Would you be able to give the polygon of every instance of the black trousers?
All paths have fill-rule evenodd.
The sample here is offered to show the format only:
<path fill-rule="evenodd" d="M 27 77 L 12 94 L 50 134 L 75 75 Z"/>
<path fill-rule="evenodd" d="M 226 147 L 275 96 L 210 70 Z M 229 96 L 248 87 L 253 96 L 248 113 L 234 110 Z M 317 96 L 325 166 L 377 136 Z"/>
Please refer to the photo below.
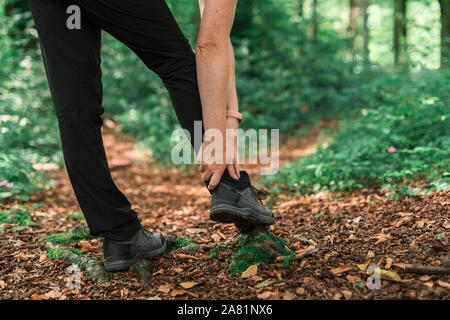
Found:
<path fill-rule="evenodd" d="M 101 28 L 126 45 L 137 54 L 147 67 L 159 75 L 168 90 L 180 124 L 194 136 L 194 121 L 202 121 L 202 113 L 196 75 L 195 56 L 188 42 L 182 33 L 164 0 L 31 0 L 30 5 L 38 32 L 47 76 L 58 121 L 65 163 L 77 200 L 90 228 L 92 235 L 101 235 L 120 240 L 131 237 L 139 227 L 130 203 L 124 195 L 116 186 L 111 176 L 104 150 L 101 132 L 103 107 L 102 101 L 101 60 L 100 56 L 101 44 Z M 78 5 L 81 9 L 81 29 L 69 30 L 65 23 L 70 14 L 65 13 L 69 5 Z"/>

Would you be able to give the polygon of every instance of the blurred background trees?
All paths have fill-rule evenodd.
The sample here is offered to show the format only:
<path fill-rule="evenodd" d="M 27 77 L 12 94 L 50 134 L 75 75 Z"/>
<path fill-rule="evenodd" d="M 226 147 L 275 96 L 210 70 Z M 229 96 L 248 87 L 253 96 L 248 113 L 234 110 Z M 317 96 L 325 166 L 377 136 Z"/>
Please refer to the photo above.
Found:
<path fill-rule="evenodd" d="M 321 150 L 313 157 L 291 165 L 269 182 L 278 188 L 299 191 L 326 189 L 341 190 L 371 186 L 381 189 L 398 188 L 415 179 L 427 179 L 442 189 L 448 185 L 449 117 L 449 100 L 450 0 L 239 0 L 232 39 L 236 51 L 238 92 L 244 117 L 243 128 L 279 128 L 283 137 L 302 134 L 314 126 L 319 120 L 340 119 L 344 127 L 327 150 Z M 13 188 L 0 187 L 0 198 L 23 197 L 42 185 L 33 165 L 45 163 L 63 164 L 56 124 L 40 55 L 36 32 L 26 0 L 0 0 L 0 181 L 14 182 Z M 103 40 L 103 62 L 106 117 L 118 123 L 124 132 L 135 136 L 142 145 L 150 149 L 155 160 L 170 165 L 171 133 L 178 125 L 167 93 L 160 80 L 141 63 L 130 50 L 105 33 Z M 167 0 L 179 24 L 194 48 L 200 18 L 196 0 Z M 396 158 L 386 151 L 391 145 L 397 149 Z M 381 161 L 380 170 L 368 171 Z"/>

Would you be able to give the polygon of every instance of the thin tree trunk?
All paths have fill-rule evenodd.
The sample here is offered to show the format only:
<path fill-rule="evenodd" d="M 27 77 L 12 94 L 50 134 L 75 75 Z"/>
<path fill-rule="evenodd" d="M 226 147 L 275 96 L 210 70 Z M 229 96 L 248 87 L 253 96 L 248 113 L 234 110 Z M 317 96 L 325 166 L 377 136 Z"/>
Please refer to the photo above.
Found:
<path fill-rule="evenodd" d="M 350 11 L 349 18 L 348 35 L 348 39 L 350 39 L 350 45 L 349 54 L 348 54 L 352 61 L 353 65 L 355 65 L 355 59 L 357 51 L 357 42 L 356 40 L 358 32 L 358 23 L 357 23 L 360 12 L 360 3 L 359 5 L 360 0 L 350 0 Z"/>
<path fill-rule="evenodd" d="M 450 51 L 450 0 L 439 0 L 441 10 L 441 68 L 446 68 L 450 65 L 449 61 Z"/>
<path fill-rule="evenodd" d="M 370 0 L 362 0 L 363 22 L 363 57 L 364 65 L 365 67 L 369 65 L 370 64 L 370 60 L 369 41 L 370 40 L 369 33 L 368 20 L 369 16 L 368 9 L 370 5 Z"/>
<path fill-rule="evenodd" d="M 318 10 L 318 0 L 313 0 L 312 7 L 312 18 L 311 35 L 313 40 L 317 40 L 318 36 L 319 23 Z"/>
<path fill-rule="evenodd" d="M 406 11 L 406 0 L 395 0 L 394 23 L 394 63 L 396 67 L 400 66 L 406 69 L 408 65 L 407 52 L 407 44 Z"/>

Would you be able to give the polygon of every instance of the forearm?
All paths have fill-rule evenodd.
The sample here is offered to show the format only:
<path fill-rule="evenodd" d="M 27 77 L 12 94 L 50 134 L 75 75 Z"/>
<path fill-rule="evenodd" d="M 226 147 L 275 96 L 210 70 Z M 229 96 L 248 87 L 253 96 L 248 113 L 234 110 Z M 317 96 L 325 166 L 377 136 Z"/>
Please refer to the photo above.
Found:
<path fill-rule="evenodd" d="M 199 2 L 202 17 L 196 49 L 197 75 L 202 106 L 204 126 L 206 130 L 214 128 L 225 134 L 226 122 L 226 115 L 227 105 L 234 109 L 237 109 L 237 95 L 229 88 L 231 80 L 235 91 L 234 78 L 234 53 L 231 58 L 232 50 L 230 39 L 230 34 L 237 0 L 208 0 Z M 232 75 L 230 70 L 233 69 Z"/>
<path fill-rule="evenodd" d="M 228 51 L 224 50 L 224 46 L 219 44 L 206 44 L 198 43 L 196 53 L 197 73 L 200 95 L 202 104 L 203 118 L 205 130 L 213 128 L 219 130 L 224 133 L 225 129 L 227 102 L 227 98 L 229 75 L 229 60 Z"/>
<path fill-rule="evenodd" d="M 228 51 L 229 53 L 229 74 L 228 86 L 227 97 L 227 110 L 234 111 L 239 111 L 237 91 L 236 89 L 235 70 L 235 58 L 234 51 L 230 38 Z"/>

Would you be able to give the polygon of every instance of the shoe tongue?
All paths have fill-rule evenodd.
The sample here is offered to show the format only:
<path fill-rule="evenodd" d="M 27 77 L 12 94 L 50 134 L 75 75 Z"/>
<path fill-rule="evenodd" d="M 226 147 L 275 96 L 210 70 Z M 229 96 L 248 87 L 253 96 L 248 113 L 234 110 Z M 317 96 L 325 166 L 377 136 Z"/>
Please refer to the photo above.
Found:
<path fill-rule="evenodd" d="M 221 182 L 225 183 L 234 187 L 238 189 L 243 190 L 250 186 L 250 180 L 249 176 L 246 171 L 242 171 L 240 172 L 241 176 L 239 180 L 236 180 L 232 178 L 229 174 L 227 170 L 226 170 L 223 175 L 221 179 Z"/>

